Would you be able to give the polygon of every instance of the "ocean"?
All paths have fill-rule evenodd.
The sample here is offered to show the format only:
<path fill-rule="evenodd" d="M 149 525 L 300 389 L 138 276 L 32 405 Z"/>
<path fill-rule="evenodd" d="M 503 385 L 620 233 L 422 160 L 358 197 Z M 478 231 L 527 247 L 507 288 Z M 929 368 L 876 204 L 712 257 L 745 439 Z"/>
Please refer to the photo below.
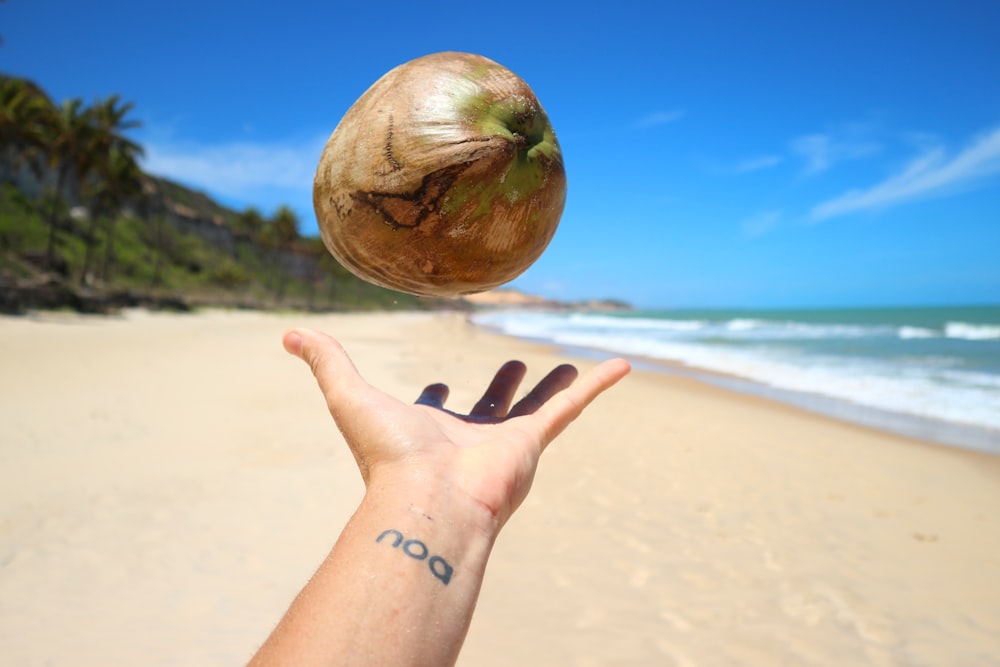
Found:
<path fill-rule="evenodd" d="M 472 316 L 476 324 L 513 336 L 560 345 L 580 353 L 626 355 L 637 364 L 660 371 L 684 373 L 732 389 L 763 395 L 842 419 L 949 445 L 1000 453 L 1000 306 L 771 310 L 687 310 L 637 311 L 609 314 L 488 310 Z"/>

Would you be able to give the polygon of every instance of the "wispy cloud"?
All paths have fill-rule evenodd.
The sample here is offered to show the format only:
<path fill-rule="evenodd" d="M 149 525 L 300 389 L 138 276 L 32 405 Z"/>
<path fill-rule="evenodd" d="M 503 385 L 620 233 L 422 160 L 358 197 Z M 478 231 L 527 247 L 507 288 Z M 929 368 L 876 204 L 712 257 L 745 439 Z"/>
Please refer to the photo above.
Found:
<path fill-rule="evenodd" d="M 845 138 L 826 133 L 816 133 L 801 136 L 793 140 L 791 144 L 791 150 L 795 153 L 804 158 L 806 163 L 805 170 L 806 175 L 818 174 L 828 169 L 837 163 L 869 156 L 881 150 L 881 145 L 873 141 L 849 137 Z"/>
<path fill-rule="evenodd" d="M 661 111 L 652 113 L 640 118 L 633 123 L 633 126 L 637 128 L 648 128 L 674 122 L 680 120 L 684 115 L 683 110 L 675 110 L 671 111 Z"/>
<path fill-rule="evenodd" d="M 771 168 L 783 162 L 783 157 L 775 155 L 764 155 L 746 159 L 740 162 L 734 167 L 734 171 L 738 173 L 746 173 Z"/>
<path fill-rule="evenodd" d="M 773 230 L 781 220 L 783 212 L 775 210 L 758 213 L 742 221 L 741 226 L 744 237 L 749 238 L 754 238 L 765 234 Z"/>
<path fill-rule="evenodd" d="M 733 161 L 724 166 L 715 166 L 717 171 L 729 174 L 739 174 L 755 172 L 773 168 L 779 165 L 796 162 L 800 159 L 804 160 L 804 175 L 811 176 L 826 171 L 841 162 L 863 158 L 876 154 L 883 149 L 882 143 L 874 138 L 879 128 L 873 123 L 858 122 L 835 125 L 824 131 L 797 136 L 788 142 L 785 150 L 750 156 L 738 161 Z"/>
<path fill-rule="evenodd" d="M 947 194 L 966 187 L 971 187 L 991 174 L 1000 173 L 1000 128 L 996 128 L 976 139 L 958 154 L 948 158 L 943 150 L 939 148 L 927 151 L 913 160 L 899 173 L 867 189 L 855 189 L 815 206 L 809 216 L 816 221 L 864 210 L 889 207 L 920 198 Z"/>
<path fill-rule="evenodd" d="M 149 172 L 204 188 L 208 191 L 235 198 L 250 198 L 261 188 L 310 191 L 317 161 L 327 138 L 324 136 L 286 142 L 250 142 L 244 141 L 214 145 L 189 143 L 157 142 L 147 143 L 144 167 Z"/>

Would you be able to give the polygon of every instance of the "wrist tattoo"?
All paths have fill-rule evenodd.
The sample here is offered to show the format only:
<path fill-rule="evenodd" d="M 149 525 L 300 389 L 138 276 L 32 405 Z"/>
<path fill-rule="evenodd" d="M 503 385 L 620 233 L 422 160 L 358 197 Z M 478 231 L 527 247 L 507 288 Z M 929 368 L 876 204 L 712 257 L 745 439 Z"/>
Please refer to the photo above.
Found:
<path fill-rule="evenodd" d="M 384 538 L 389 538 L 389 542 L 393 548 L 401 548 L 402 552 L 413 559 L 422 561 L 426 560 L 432 575 L 445 585 L 449 583 L 453 573 L 453 568 L 440 556 L 430 555 L 428 547 L 421 541 L 414 539 L 406 540 L 399 530 L 389 529 L 382 532 L 376 539 L 376 543 L 382 543 Z"/>

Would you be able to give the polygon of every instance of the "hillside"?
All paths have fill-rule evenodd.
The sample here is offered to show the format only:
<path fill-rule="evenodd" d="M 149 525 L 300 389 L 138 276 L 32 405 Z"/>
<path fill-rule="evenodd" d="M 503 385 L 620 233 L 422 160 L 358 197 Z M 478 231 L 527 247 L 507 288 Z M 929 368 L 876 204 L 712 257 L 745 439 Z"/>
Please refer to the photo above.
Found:
<path fill-rule="evenodd" d="M 45 198 L 32 199 L 7 182 L 0 189 L 0 312 L 17 312 L 38 308 L 69 308 L 99 313 L 125 306 L 169 307 L 183 310 L 198 306 L 224 306 L 245 308 L 327 310 L 439 307 L 439 303 L 385 290 L 356 279 L 332 259 L 317 238 L 302 237 L 280 248 L 235 227 L 240 214 L 220 206 L 204 195 L 160 179 L 150 178 L 145 186 L 154 201 L 143 215 L 130 208 L 118 212 L 111 223 L 92 233 L 84 207 L 72 206 L 60 221 L 53 261 L 46 259 L 47 232 Z M 94 251 L 90 269 L 85 269 L 89 233 Z"/>
<path fill-rule="evenodd" d="M 251 308 L 327 310 L 454 307 L 463 303 L 423 299 L 386 290 L 359 280 L 334 261 L 318 238 L 302 236 L 293 212 L 284 206 L 268 217 L 251 208 L 241 212 L 227 208 L 205 194 L 141 171 L 135 158 L 143 151 L 118 130 L 139 124 L 126 118 L 131 106 L 113 96 L 88 108 L 76 99 L 56 106 L 37 84 L 14 77 L 0 77 L 0 312 L 19 312 L 39 308 L 68 308 L 96 313 L 134 305 L 183 309 L 206 305 Z"/>

